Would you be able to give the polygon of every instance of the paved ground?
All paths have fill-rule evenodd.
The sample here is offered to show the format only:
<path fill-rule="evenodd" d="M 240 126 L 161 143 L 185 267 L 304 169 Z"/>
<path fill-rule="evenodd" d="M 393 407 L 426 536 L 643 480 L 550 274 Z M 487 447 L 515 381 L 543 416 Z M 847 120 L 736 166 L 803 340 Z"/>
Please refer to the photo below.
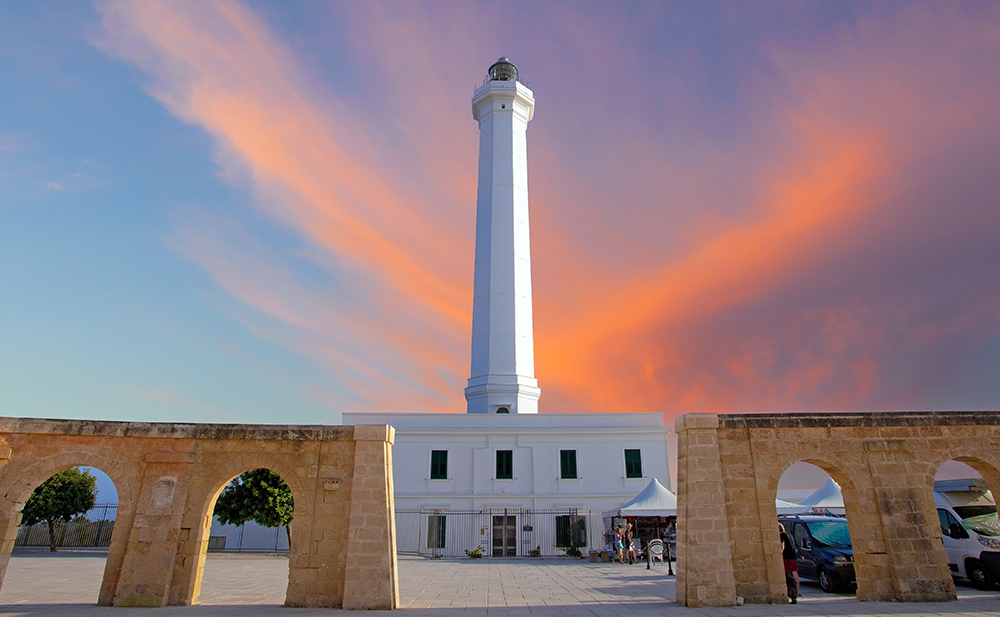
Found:
<path fill-rule="evenodd" d="M 566 617 L 571 616 L 641 617 L 666 614 L 675 617 L 747 617 L 760 615 L 786 617 L 906 615 L 914 617 L 932 616 L 1000 615 L 1000 592 L 979 592 L 962 585 L 958 602 L 934 604 L 892 604 L 859 602 L 850 595 L 826 595 L 813 585 L 806 582 L 799 605 L 733 607 L 724 609 L 690 609 L 673 604 L 674 580 L 662 566 L 647 571 L 644 565 L 591 564 L 575 560 L 433 560 L 403 556 L 400 560 L 400 590 L 402 610 L 394 612 L 365 612 L 366 616 Z M 156 609 L 125 609 L 94 606 L 103 572 L 104 553 L 67 551 L 54 555 L 42 552 L 15 552 L 0 593 L 0 615 L 35 617 L 99 617 L 238 617 L 346 615 L 349 611 L 281 608 L 287 579 L 287 558 L 272 556 L 211 554 L 208 558 L 200 606 Z"/>

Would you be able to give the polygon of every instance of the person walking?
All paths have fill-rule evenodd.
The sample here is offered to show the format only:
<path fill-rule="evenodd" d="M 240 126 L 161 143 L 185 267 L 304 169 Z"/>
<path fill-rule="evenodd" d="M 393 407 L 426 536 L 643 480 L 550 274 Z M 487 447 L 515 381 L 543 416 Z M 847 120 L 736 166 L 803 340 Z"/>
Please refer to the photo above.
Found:
<path fill-rule="evenodd" d="M 615 531 L 615 553 L 619 563 L 625 563 L 625 531 L 620 524 Z"/>
<path fill-rule="evenodd" d="M 791 537 L 787 532 L 783 524 L 779 523 L 779 530 L 782 547 L 782 556 L 785 574 L 787 593 L 792 604 L 796 604 L 800 589 L 795 545 Z"/>
<path fill-rule="evenodd" d="M 627 551 L 629 563 L 631 565 L 638 562 L 634 541 L 634 535 L 631 523 L 627 523 L 627 526 L 625 530 L 625 550 Z"/>

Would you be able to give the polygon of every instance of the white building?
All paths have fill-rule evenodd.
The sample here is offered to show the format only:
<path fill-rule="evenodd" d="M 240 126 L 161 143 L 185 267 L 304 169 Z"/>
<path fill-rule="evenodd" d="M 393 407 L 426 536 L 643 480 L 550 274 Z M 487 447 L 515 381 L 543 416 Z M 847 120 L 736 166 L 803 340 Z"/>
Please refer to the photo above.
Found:
<path fill-rule="evenodd" d="M 666 441 L 668 431 L 660 413 L 568 414 L 538 414 L 540 390 L 534 376 L 527 176 L 527 125 L 534 113 L 534 93 L 518 81 L 517 68 L 504 57 L 490 67 L 486 83 L 475 91 L 472 101 L 473 115 L 480 125 L 480 139 L 471 371 L 466 390 L 467 414 L 343 413 L 344 424 L 391 424 L 396 430 L 393 461 L 398 550 L 458 556 L 481 545 L 484 556 L 527 555 L 533 550 L 556 555 L 560 546 L 601 547 L 604 543 L 602 513 L 633 499 L 654 476 L 667 485 L 670 479 Z"/>
<path fill-rule="evenodd" d="M 567 544 L 566 526 L 572 523 L 580 531 L 576 544 L 596 548 L 604 544 L 601 513 L 619 506 L 636 496 L 653 477 L 669 483 L 669 465 L 662 414 L 654 413 L 582 414 L 444 414 L 344 413 L 345 424 L 388 423 L 397 430 L 392 454 L 398 549 L 402 552 L 435 552 L 456 557 L 480 544 L 487 556 L 523 555 L 537 547 L 545 554 L 558 554 L 558 547 Z M 567 518 L 575 514 L 586 522 Z"/>

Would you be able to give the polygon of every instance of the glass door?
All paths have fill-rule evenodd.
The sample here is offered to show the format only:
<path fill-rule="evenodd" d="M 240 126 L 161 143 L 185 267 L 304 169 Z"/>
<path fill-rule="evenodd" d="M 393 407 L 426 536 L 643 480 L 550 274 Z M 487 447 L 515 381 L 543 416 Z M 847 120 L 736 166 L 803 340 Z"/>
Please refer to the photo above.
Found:
<path fill-rule="evenodd" d="M 503 515 L 493 515 L 493 520 L 492 557 L 517 556 L 517 519 L 516 515 L 511 515 L 505 510 Z"/>

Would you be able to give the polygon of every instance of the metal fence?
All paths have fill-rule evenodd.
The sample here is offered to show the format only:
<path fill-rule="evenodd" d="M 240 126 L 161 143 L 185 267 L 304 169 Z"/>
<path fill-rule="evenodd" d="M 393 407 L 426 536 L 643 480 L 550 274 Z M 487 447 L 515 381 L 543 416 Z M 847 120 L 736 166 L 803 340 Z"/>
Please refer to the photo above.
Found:
<path fill-rule="evenodd" d="M 213 518 L 208 547 L 209 551 L 246 552 L 288 552 L 289 548 L 287 533 L 283 527 L 273 528 L 264 527 L 254 522 L 249 522 L 243 525 L 223 525 Z M 54 526 L 56 547 L 109 547 L 118 508 L 118 504 L 99 504 L 83 515 L 74 518 L 67 523 L 59 520 Z M 50 546 L 49 524 L 43 522 L 31 526 L 23 525 L 19 528 L 15 542 L 15 546 Z"/>
<path fill-rule="evenodd" d="M 60 547 L 109 547 L 117 511 L 117 504 L 99 504 L 83 515 L 75 517 L 68 522 L 57 521 L 54 526 L 56 545 Z M 18 529 L 15 546 L 49 546 L 50 542 L 49 528 L 45 521 L 31 526 L 23 525 Z"/>
<path fill-rule="evenodd" d="M 289 551 L 288 535 L 284 527 L 264 527 L 255 522 L 251 521 L 239 526 L 221 524 L 214 516 L 210 532 L 208 550 L 215 552 L 274 552 L 283 553 Z"/>
<path fill-rule="evenodd" d="M 479 547 L 483 557 L 556 556 L 565 554 L 565 548 L 573 544 L 585 553 L 588 547 L 599 548 L 604 545 L 604 521 L 601 512 L 570 509 L 554 510 L 508 509 L 456 510 L 400 509 L 395 512 L 397 552 L 403 553 L 452 557 L 462 557 Z"/>

